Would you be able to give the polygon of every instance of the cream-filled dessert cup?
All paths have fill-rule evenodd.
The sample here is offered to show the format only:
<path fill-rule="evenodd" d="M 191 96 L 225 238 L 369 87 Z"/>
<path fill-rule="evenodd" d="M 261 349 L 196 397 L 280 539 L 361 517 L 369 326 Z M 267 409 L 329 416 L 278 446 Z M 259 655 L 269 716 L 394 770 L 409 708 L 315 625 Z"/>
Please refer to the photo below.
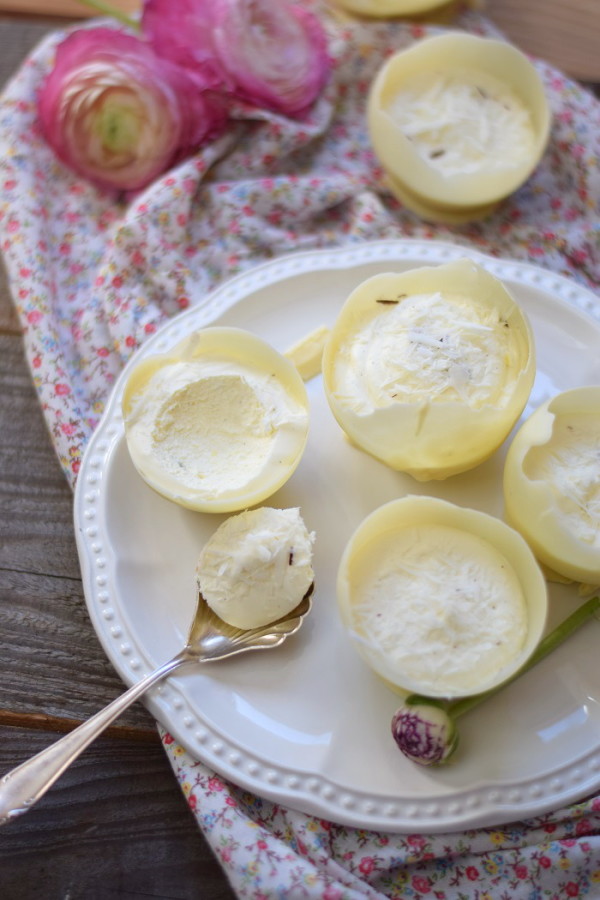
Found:
<path fill-rule="evenodd" d="M 466 222 L 486 216 L 530 176 L 544 153 L 550 131 L 551 117 L 541 78 L 525 54 L 506 42 L 455 32 L 423 39 L 386 60 L 372 83 L 367 106 L 368 127 L 373 148 L 385 172 L 389 188 L 405 205 L 427 220 L 455 223 Z"/>
<path fill-rule="evenodd" d="M 261 507 L 229 516 L 216 530 L 203 547 L 197 563 L 196 578 L 199 591 L 211 609 L 224 621 L 234 627 L 242 629 L 255 629 L 276 621 L 294 610 L 310 590 L 314 577 L 312 557 L 315 534 L 308 531 L 298 508 L 281 509 Z"/>
<path fill-rule="evenodd" d="M 487 514 L 429 497 L 409 496 L 380 506 L 359 525 L 347 544 L 340 562 L 337 583 L 338 604 L 341 617 L 355 648 L 371 669 L 396 691 L 445 698 L 471 696 L 498 686 L 515 674 L 534 652 L 544 631 L 547 612 L 547 589 L 545 579 L 526 540 L 503 521 Z"/>
<path fill-rule="evenodd" d="M 353 443 L 394 469 L 409 473 L 418 480 L 442 479 L 474 467 L 490 456 L 506 438 L 527 402 L 535 377 L 535 350 L 532 332 L 526 316 L 501 282 L 476 263 L 464 258 L 448 264 L 374 276 L 359 284 L 346 300 L 330 332 L 323 354 L 324 389 L 334 416 Z"/>
<path fill-rule="evenodd" d="M 505 513 L 508 522 L 521 532 L 540 561 L 553 573 L 565 579 L 600 586 L 600 386 L 585 386 L 560 393 L 542 404 L 523 424 L 511 442 L 505 463 L 504 474 Z"/>
<path fill-rule="evenodd" d="M 167 353 L 143 359 L 132 371 L 126 383 L 122 403 L 127 443 L 133 464 L 146 482 L 160 494 L 181 505 L 201 511 L 222 513 L 241 510 L 267 499 L 289 479 L 301 459 L 307 439 L 309 422 L 308 401 L 305 385 L 293 364 L 262 339 L 241 329 L 212 327 L 192 333 Z"/>

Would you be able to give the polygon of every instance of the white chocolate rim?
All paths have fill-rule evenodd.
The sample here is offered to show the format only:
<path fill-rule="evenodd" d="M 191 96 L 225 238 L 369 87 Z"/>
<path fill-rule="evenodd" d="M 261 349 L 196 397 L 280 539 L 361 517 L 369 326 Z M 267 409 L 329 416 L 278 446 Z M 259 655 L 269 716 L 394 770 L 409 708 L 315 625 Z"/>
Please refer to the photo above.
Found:
<path fill-rule="evenodd" d="M 535 378 L 535 348 L 533 335 L 526 315 L 502 283 L 482 268 L 466 258 L 442 266 L 417 268 L 401 274 L 380 273 L 357 285 L 347 298 L 330 332 L 323 354 L 323 381 L 325 393 L 333 413 L 341 427 L 358 446 L 393 468 L 410 474 L 420 481 L 445 478 L 475 467 L 494 453 L 507 436 L 525 406 Z M 335 373 L 336 360 L 348 335 L 356 332 L 378 293 L 390 291 L 412 294 L 445 291 L 475 298 L 480 297 L 510 324 L 513 342 L 519 353 L 520 369 L 514 372 L 511 395 L 503 407 L 485 406 L 475 410 L 458 401 L 431 403 L 421 402 L 396 404 L 364 413 L 357 413 L 342 400 Z"/>
<path fill-rule="evenodd" d="M 360 15 L 378 18 L 400 17 L 424 13 L 446 7 L 453 7 L 457 0 L 333 0 L 335 5 Z"/>
<path fill-rule="evenodd" d="M 512 441 L 505 460 L 503 486 L 507 520 L 524 535 L 539 560 L 554 573 L 577 582 L 600 584 L 600 553 L 579 541 L 563 523 L 559 512 L 556 508 L 551 489 L 544 481 L 530 479 L 524 471 L 524 464 L 531 447 L 544 445 L 551 440 L 555 423 L 558 418 L 580 413 L 595 414 L 600 420 L 600 385 L 572 389 L 556 395 L 545 402 L 522 424 Z"/>
<path fill-rule="evenodd" d="M 405 191 L 410 206 L 411 201 L 425 209 L 439 210 L 441 215 L 457 216 L 465 209 L 470 217 L 473 210 L 482 209 L 507 197 L 530 176 L 544 153 L 550 132 L 551 116 L 541 79 L 533 65 L 521 51 L 506 42 L 456 32 L 426 38 L 399 52 L 385 62 L 373 81 L 367 103 L 367 118 L 370 136 L 375 152 L 399 193 Z M 421 158 L 387 112 L 387 103 L 403 80 L 440 63 L 450 68 L 463 67 L 488 73 L 511 88 L 531 112 L 535 134 L 535 143 L 531 158 L 493 174 L 484 171 L 470 174 L 459 174 L 447 178 Z"/>
<path fill-rule="evenodd" d="M 176 503 L 194 510 L 221 513 L 239 511 L 265 500 L 279 489 L 291 476 L 300 462 L 308 436 L 308 398 L 304 384 L 295 366 L 265 341 L 241 329 L 214 327 L 195 332 L 184 338 L 169 353 L 143 359 L 131 372 L 123 392 L 123 412 L 129 450 L 133 462 L 139 474 L 154 490 Z M 128 417 L 134 395 L 143 395 L 150 378 L 160 368 L 174 362 L 204 359 L 230 359 L 232 363 L 245 363 L 259 372 L 265 372 L 275 377 L 282 390 L 307 411 L 304 429 L 282 430 L 275 435 L 268 460 L 261 465 L 245 484 L 234 489 L 220 491 L 216 496 L 197 487 L 184 485 L 164 471 L 153 456 L 143 451 L 139 445 L 128 433 Z"/>
<path fill-rule="evenodd" d="M 439 206 L 413 193 L 407 186 L 387 169 L 384 178 L 386 185 L 394 195 L 406 208 L 415 213 L 426 222 L 456 225 L 460 225 L 482 220 L 492 215 L 503 199 L 473 207 L 451 206 Z"/>

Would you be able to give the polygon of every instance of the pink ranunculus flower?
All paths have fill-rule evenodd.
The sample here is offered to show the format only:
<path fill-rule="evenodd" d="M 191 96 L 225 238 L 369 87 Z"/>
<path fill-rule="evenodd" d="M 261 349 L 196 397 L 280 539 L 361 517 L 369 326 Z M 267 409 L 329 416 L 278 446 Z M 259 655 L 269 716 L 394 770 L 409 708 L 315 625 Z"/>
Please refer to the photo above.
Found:
<path fill-rule="evenodd" d="M 331 65 L 325 32 L 319 20 L 308 10 L 287 0 L 179 0 L 178 4 L 169 0 L 146 0 L 142 17 L 142 30 L 159 54 L 183 66 L 215 87 L 220 87 L 239 99 L 291 116 L 301 115 L 313 103 L 326 82 Z"/>
<path fill-rule="evenodd" d="M 77 173 L 101 187 L 123 191 L 139 190 L 147 185 L 165 170 L 221 131 L 225 124 L 226 116 L 221 103 L 204 90 L 197 80 L 168 60 L 158 57 L 145 41 L 117 29 L 99 27 L 74 31 L 58 46 L 54 66 L 41 88 L 38 105 L 43 134 L 59 158 Z"/>

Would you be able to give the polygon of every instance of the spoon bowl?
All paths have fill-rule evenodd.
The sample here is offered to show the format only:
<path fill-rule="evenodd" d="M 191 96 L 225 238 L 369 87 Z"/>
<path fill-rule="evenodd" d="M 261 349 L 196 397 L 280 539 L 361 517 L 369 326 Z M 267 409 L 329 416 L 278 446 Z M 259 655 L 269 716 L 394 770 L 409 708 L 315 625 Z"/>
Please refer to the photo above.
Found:
<path fill-rule="evenodd" d="M 195 615 L 189 633 L 187 645 L 175 659 L 185 656 L 187 661 L 196 662 L 206 662 L 220 660 L 249 650 L 273 648 L 279 646 L 291 635 L 298 631 L 311 608 L 314 584 L 311 585 L 301 601 L 291 612 L 277 620 L 256 628 L 247 630 L 235 627 L 223 621 L 210 607 L 200 592 Z"/>
<path fill-rule="evenodd" d="M 3 776 L 0 782 L 0 826 L 29 810 L 46 792 L 84 749 L 134 702 L 170 673 L 185 665 L 223 660 L 246 651 L 275 648 L 299 630 L 312 605 L 313 583 L 301 601 L 291 612 L 275 621 L 253 629 L 244 630 L 229 625 L 213 612 L 200 592 L 194 617 L 190 628 L 186 645 L 178 654 L 136 683 L 102 710 L 57 741 Z"/>

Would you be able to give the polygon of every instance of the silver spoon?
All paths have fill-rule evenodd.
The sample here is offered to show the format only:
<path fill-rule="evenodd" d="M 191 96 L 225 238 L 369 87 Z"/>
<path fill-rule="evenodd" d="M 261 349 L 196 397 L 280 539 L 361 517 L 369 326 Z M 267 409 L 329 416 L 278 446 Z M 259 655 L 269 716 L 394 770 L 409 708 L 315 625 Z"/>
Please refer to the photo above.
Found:
<path fill-rule="evenodd" d="M 96 714 L 60 739 L 2 777 L 0 781 L 0 826 L 29 810 L 46 792 L 78 756 L 97 737 L 136 700 L 161 679 L 183 665 L 221 660 L 249 650 L 274 648 L 282 644 L 286 638 L 299 630 L 304 618 L 311 609 L 312 584 L 299 605 L 286 616 L 265 626 L 249 630 L 241 630 L 227 624 L 212 611 L 200 593 L 194 618 L 190 629 L 186 646 L 172 659 L 149 674 Z"/>

